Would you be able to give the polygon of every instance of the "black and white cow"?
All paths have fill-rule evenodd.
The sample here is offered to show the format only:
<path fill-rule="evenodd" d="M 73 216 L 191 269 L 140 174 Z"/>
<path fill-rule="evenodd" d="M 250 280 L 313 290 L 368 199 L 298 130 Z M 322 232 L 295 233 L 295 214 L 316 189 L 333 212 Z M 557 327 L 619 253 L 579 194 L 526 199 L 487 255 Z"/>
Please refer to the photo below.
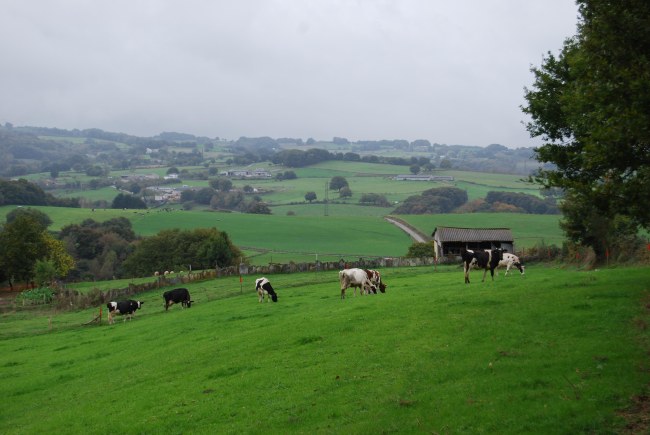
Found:
<path fill-rule="evenodd" d="M 464 249 L 461 252 L 461 256 L 463 263 L 465 283 L 470 283 L 469 274 L 470 267 L 473 267 L 484 270 L 482 282 L 484 282 L 488 269 L 490 270 L 492 280 L 494 280 L 494 271 L 498 266 L 503 257 L 504 249 L 498 248 L 493 250 L 475 251 Z"/>
<path fill-rule="evenodd" d="M 370 280 L 365 270 L 357 268 L 353 268 L 349 269 L 344 269 L 339 272 L 339 276 L 341 292 L 341 299 L 345 299 L 345 290 L 350 287 L 354 288 L 354 293 L 356 297 L 356 289 L 360 288 L 360 294 L 366 294 L 370 291 L 376 293 L 377 288 Z"/>
<path fill-rule="evenodd" d="M 181 303 L 182 307 L 190 308 L 193 301 L 191 300 L 189 292 L 186 288 L 175 288 L 177 289 L 170 290 L 164 293 L 163 297 L 165 301 L 165 310 L 167 311 L 169 307 L 175 303 Z"/>
<path fill-rule="evenodd" d="M 131 319 L 134 315 L 136 310 L 142 307 L 143 302 L 138 301 L 134 300 L 125 300 L 121 301 L 114 301 L 107 303 L 108 313 L 108 320 L 109 324 L 113 324 L 114 320 L 113 316 L 117 314 L 120 315 L 125 315 L 124 320 Z"/>
<path fill-rule="evenodd" d="M 509 271 L 512 267 L 516 267 L 520 271 L 520 275 L 525 275 L 525 268 L 524 264 L 520 261 L 519 257 L 513 254 L 508 253 L 504 252 L 503 255 L 503 259 L 499 263 L 499 267 L 506 267 L 505 275 L 507 276 Z"/>
<path fill-rule="evenodd" d="M 256 279 L 255 283 L 256 285 L 255 287 L 258 294 L 258 298 L 260 303 L 264 301 L 264 296 L 266 295 L 268 303 L 269 298 L 274 302 L 278 302 L 278 297 L 276 293 L 268 279 L 264 277 Z"/>

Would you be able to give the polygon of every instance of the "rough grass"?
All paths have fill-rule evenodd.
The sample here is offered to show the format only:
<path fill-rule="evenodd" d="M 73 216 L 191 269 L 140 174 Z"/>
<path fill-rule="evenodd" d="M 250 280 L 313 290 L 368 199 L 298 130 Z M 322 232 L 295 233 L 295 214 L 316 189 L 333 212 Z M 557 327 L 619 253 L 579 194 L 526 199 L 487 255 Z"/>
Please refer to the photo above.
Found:
<path fill-rule="evenodd" d="M 386 294 L 340 299 L 336 272 L 269 276 L 280 296 L 280 302 L 259 304 L 253 290 L 254 277 L 224 278 L 188 286 L 196 303 L 190 310 L 175 306 L 165 313 L 160 295 L 164 289 L 139 296 L 146 304 L 133 321 L 100 326 L 79 326 L 95 314 L 95 310 L 53 314 L 53 330 L 48 330 L 48 314 L 3 315 L 1 329 L 14 331 L 0 339 L 0 357 L 4 403 L 0 413 L 0 430 L 4 433 L 289 433 L 622 433 L 638 399 L 648 384 L 648 298 L 650 275 L 647 268 L 604 269 L 588 272 L 530 266 L 525 276 L 503 276 L 481 283 L 478 272 L 472 272 L 472 284 L 465 285 L 458 267 L 381 270 L 388 287 Z M 648 430 L 636 418 L 638 432 Z"/>

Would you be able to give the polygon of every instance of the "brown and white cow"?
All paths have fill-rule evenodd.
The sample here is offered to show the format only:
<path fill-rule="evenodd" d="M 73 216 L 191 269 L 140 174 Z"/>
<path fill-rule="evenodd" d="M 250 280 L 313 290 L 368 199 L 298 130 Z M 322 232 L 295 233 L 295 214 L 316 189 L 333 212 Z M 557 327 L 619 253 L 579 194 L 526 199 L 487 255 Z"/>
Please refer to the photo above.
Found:
<path fill-rule="evenodd" d="M 345 269 L 339 272 L 339 278 L 341 286 L 341 298 L 345 299 L 345 290 L 350 287 L 353 287 L 355 296 L 356 296 L 356 289 L 359 288 L 361 295 L 368 294 L 376 294 L 378 289 L 381 293 L 385 293 L 387 286 L 382 280 L 380 272 L 376 270 L 353 268 L 351 269 Z"/>
<path fill-rule="evenodd" d="M 382 283 L 380 272 L 376 270 L 364 269 L 370 282 L 374 287 L 373 293 L 377 294 L 375 293 L 378 288 L 381 293 L 385 293 L 387 285 L 383 282 Z M 370 290 L 373 291 L 372 287 Z"/>
<path fill-rule="evenodd" d="M 354 293 L 356 297 L 356 289 L 360 288 L 360 295 L 372 291 L 376 294 L 376 288 L 369 278 L 365 270 L 357 268 L 352 268 L 350 269 L 344 269 L 339 272 L 339 277 L 341 293 L 341 299 L 345 299 L 345 290 L 350 287 L 354 288 Z"/>

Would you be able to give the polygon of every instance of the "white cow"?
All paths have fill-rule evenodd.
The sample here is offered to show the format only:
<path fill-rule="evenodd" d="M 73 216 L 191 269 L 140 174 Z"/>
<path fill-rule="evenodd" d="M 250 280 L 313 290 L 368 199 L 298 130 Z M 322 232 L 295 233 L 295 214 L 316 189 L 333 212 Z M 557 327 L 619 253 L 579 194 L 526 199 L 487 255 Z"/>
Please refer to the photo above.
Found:
<path fill-rule="evenodd" d="M 356 296 L 356 288 L 359 288 L 361 294 L 366 294 L 370 291 L 376 292 L 376 287 L 370 280 L 365 270 L 357 268 L 350 269 L 344 269 L 339 272 L 339 276 L 341 292 L 341 299 L 345 299 L 345 292 L 348 287 L 353 287 L 355 296 Z"/>
<path fill-rule="evenodd" d="M 507 253 L 503 253 L 503 259 L 499 263 L 499 267 L 506 267 L 505 275 L 507 275 L 510 269 L 514 266 L 519 270 L 521 275 L 524 275 L 525 271 L 525 267 L 517 256 L 513 254 Z"/>

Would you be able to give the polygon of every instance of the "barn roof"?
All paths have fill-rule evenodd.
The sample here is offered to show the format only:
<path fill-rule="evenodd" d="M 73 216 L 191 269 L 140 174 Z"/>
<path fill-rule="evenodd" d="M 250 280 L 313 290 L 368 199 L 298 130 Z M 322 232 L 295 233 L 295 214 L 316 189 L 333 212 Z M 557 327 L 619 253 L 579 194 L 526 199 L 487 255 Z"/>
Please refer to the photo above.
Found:
<path fill-rule="evenodd" d="M 489 241 L 508 242 L 513 242 L 513 238 L 511 230 L 508 228 L 469 228 L 447 227 L 437 227 L 431 235 L 442 242 L 456 242 L 460 241 L 465 242 L 485 242 Z"/>

